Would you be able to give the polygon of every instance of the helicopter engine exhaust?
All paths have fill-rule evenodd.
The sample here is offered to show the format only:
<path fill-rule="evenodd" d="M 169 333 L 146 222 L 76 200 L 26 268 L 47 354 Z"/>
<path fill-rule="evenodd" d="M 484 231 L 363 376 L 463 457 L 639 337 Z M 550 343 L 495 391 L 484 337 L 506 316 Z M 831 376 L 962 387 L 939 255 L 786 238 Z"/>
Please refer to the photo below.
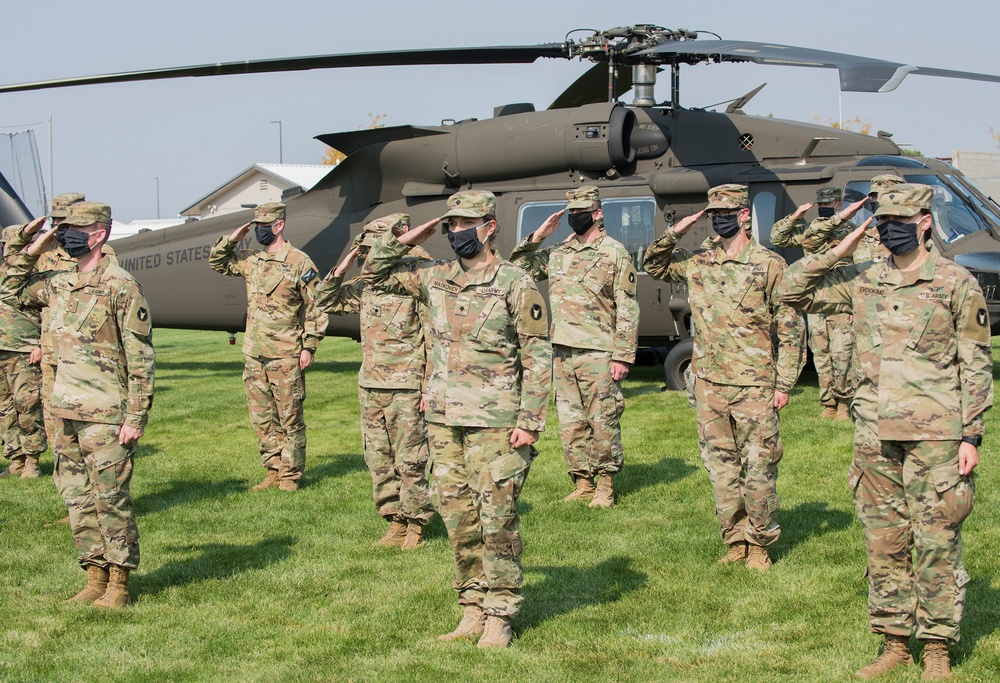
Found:
<path fill-rule="evenodd" d="M 632 144 L 632 134 L 636 127 L 636 116 L 633 111 L 616 103 L 599 103 L 571 109 L 516 114 L 483 121 L 471 121 L 458 124 L 456 133 L 447 143 L 450 148 L 446 154 L 446 182 L 479 182 L 515 178 L 571 170 L 601 171 L 626 169 L 635 162 L 636 154 Z"/>

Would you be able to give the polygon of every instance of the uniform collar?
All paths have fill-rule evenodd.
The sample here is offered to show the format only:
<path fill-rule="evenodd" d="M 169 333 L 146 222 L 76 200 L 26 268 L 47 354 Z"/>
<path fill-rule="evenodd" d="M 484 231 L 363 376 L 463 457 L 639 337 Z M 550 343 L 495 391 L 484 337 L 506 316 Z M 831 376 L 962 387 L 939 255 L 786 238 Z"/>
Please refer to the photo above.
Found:
<path fill-rule="evenodd" d="M 920 281 L 933 281 L 939 255 L 935 247 L 931 245 L 926 259 L 917 270 L 906 273 L 897 268 L 892 260 L 884 262 L 880 280 L 885 283 L 897 286 L 914 284 Z"/>
<path fill-rule="evenodd" d="M 598 249 L 607 236 L 602 219 L 597 222 L 599 234 L 597 238 L 591 242 L 587 243 L 583 243 L 575 233 L 570 238 L 566 243 L 567 247 L 576 251 L 581 251 L 585 249 Z"/>
<path fill-rule="evenodd" d="M 95 286 L 99 283 L 104 272 L 110 264 L 110 260 L 103 254 L 96 267 L 91 271 L 84 273 L 74 273 L 77 278 L 77 282 L 73 285 L 71 289 L 76 291 L 89 286 Z"/>
<path fill-rule="evenodd" d="M 727 261 L 733 261 L 746 264 L 750 259 L 750 254 L 755 245 L 754 240 L 749 240 L 747 245 L 734 255 L 730 256 L 726 251 L 721 241 L 716 244 L 713 254 L 713 262 L 720 263 Z"/>
<path fill-rule="evenodd" d="M 291 248 L 290 242 L 286 241 L 283 247 L 278 251 L 274 253 L 269 253 L 265 250 L 259 250 L 260 257 L 266 260 L 271 260 L 283 262 L 286 260 Z"/>
<path fill-rule="evenodd" d="M 448 271 L 445 275 L 445 279 L 462 288 L 469 286 L 481 285 L 491 281 L 495 278 L 502 260 L 494 249 L 494 254 L 496 258 L 494 262 L 482 269 L 474 271 L 468 271 L 462 267 L 459 259 L 455 259 L 452 263 Z"/>

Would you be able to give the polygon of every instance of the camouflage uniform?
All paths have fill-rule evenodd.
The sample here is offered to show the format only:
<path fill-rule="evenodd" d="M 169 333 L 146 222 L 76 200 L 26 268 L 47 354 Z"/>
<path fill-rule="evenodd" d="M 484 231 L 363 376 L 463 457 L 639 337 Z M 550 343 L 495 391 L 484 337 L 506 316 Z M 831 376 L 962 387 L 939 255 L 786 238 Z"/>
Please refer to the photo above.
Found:
<path fill-rule="evenodd" d="M 488 616 L 514 618 L 522 604 L 521 542 L 517 500 L 537 451 L 532 445 L 514 449 L 509 441 L 515 428 L 538 433 L 544 429 L 551 382 L 551 346 L 547 338 L 548 323 L 543 299 L 528 274 L 495 254 L 496 262 L 482 270 L 466 271 L 458 260 L 399 262 L 409 249 L 389 231 L 374 244 L 363 273 L 393 291 L 406 292 L 429 306 L 428 346 L 431 368 L 427 383 L 425 415 L 430 449 L 431 471 L 439 512 L 447 528 L 455 559 L 453 585 L 463 606 L 481 606 Z M 495 216 L 495 199 L 490 192 L 458 192 L 449 199 L 449 215 Z"/>
<path fill-rule="evenodd" d="M 328 314 L 359 313 L 363 359 L 358 379 L 365 458 L 372 480 L 376 510 L 385 520 L 428 524 L 433 514 L 425 472 L 428 456 L 426 429 L 419 407 L 426 367 L 424 322 L 426 317 L 426 306 L 408 294 L 386 291 L 360 276 L 344 284 L 342 276 L 335 276 L 334 269 L 317 285 L 315 293 L 318 307 Z M 409 217 L 404 214 L 392 214 L 367 224 L 355 244 L 366 252 L 382 232 L 409 225 Z M 417 245 L 408 252 L 407 259 L 429 259 L 430 255 Z"/>
<path fill-rule="evenodd" d="M 551 340 L 553 344 L 555 403 L 560 423 L 560 435 L 571 478 L 592 480 L 599 475 L 619 473 L 623 464 L 620 418 L 625 406 L 620 384 L 611 378 L 611 362 L 634 363 L 638 333 L 639 307 L 636 297 L 636 273 L 630 257 L 622 245 L 604 232 L 603 221 L 598 221 L 600 236 L 590 243 L 582 243 L 575 235 L 559 244 L 542 249 L 541 242 L 531 242 L 531 235 L 516 246 L 510 261 L 524 269 L 537 281 L 550 280 Z M 567 193 L 568 209 L 587 209 L 599 201 L 598 187 L 587 186 Z"/>
<path fill-rule="evenodd" d="M 67 506 L 79 560 L 82 566 L 135 568 L 139 562 L 139 539 L 134 506 L 129 490 L 136 445 L 123 446 L 118 443 L 121 426 L 144 430 L 153 395 L 154 358 L 149 307 L 133 277 L 104 256 L 91 272 L 61 271 L 31 272 L 39 257 L 21 253 L 11 259 L 6 273 L 0 279 L 0 298 L 12 305 L 49 308 L 57 368 L 50 412 L 55 420 L 55 483 Z M 111 222 L 109 206 L 86 201 L 72 206 L 64 223 L 71 227 Z"/>
<path fill-rule="evenodd" d="M 651 277 L 688 285 L 694 332 L 692 372 L 695 376 L 700 451 L 714 489 L 716 511 L 724 542 L 730 546 L 743 542 L 766 547 L 779 539 L 780 531 L 776 516 L 780 501 L 776 489 L 777 465 L 783 454 L 778 415 L 773 404 L 775 390 L 790 394 L 803 364 L 804 329 L 800 314 L 778 303 L 773 296 L 787 268 L 783 258 L 753 242 L 731 257 L 720 244 L 711 250 L 690 252 L 676 248 L 679 238 L 671 228 L 645 252 L 645 270 Z M 711 189 L 709 208 L 729 210 L 747 206 L 747 187 L 738 185 L 726 185 Z M 772 327 L 777 329 L 778 345 L 776 353 L 771 338 Z"/>
<path fill-rule="evenodd" d="M 227 236 L 222 236 L 210 250 L 210 266 L 223 275 L 243 277 L 246 281 L 248 300 L 246 326 L 242 351 L 245 357 L 244 378 L 251 422 L 257 435 L 262 465 L 269 471 L 279 471 L 282 481 L 297 482 L 304 471 L 306 459 L 306 429 L 303 406 L 306 395 L 304 374 L 298 363 L 303 349 L 315 353 L 325 331 L 328 317 L 316 306 L 315 291 L 317 271 L 309 256 L 287 243 L 274 254 L 263 250 L 237 249 L 238 244 L 230 244 Z M 285 205 L 278 203 L 268 203 L 255 207 L 254 223 L 269 224 L 285 218 Z"/>
<path fill-rule="evenodd" d="M 957 641 L 968 575 L 961 560 L 961 525 L 974 502 L 973 477 L 960 475 L 958 452 L 962 437 L 980 437 L 984 429 L 983 413 L 992 406 L 993 390 L 990 328 L 985 300 L 975 277 L 931 248 L 922 266 L 909 274 L 898 269 L 893 261 L 861 263 L 834 269 L 836 258 L 831 252 L 818 253 L 790 266 L 779 299 L 802 310 L 853 311 L 861 375 L 853 405 L 855 420 L 855 456 L 849 475 L 857 512 L 864 527 L 868 554 L 869 610 L 872 631 L 886 635 Z M 916 215 L 921 208 L 930 208 L 931 188 L 920 185 L 899 185 L 881 193 L 879 215 Z"/>
<path fill-rule="evenodd" d="M 47 447 L 40 400 L 41 374 L 39 367 L 29 361 L 30 352 L 39 345 L 40 316 L 36 309 L 25 308 L 0 301 L 0 382 L 0 404 L 2 411 L 0 418 L 0 429 L 4 444 L 4 457 L 23 466 L 25 459 L 33 459 L 36 465 L 39 456 Z"/>
<path fill-rule="evenodd" d="M 853 396 L 854 388 L 852 365 L 854 343 L 850 314 L 808 314 L 808 341 L 819 382 L 820 402 L 823 406 L 835 410 L 839 404 L 847 405 Z M 795 246 L 801 246 L 805 254 L 811 254 L 839 243 L 855 226 L 848 221 L 842 221 L 837 212 L 830 218 L 817 218 L 807 225 L 800 220 L 802 232 L 797 235 Z M 817 190 L 816 203 L 838 202 L 843 198 L 840 189 L 835 187 L 824 187 Z M 773 230 L 772 243 L 776 246 L 792 246 L 785 243 L 784 235 L 776 236 Z"/>
<path fill-rule="evenodd" d="M 40 347 L 42 354 L 40 365 L 41 377 L 41 404 L 48 443 L 54 444 L 56 437 L 54 426 L 56 422 L 51 415 L 52 396 L 56 369 L 56 356 L 53 344 L 49 308 L 42 308 L 41 315 Z M 77 261 L 69 256 L 60 244 L 55 240 L 39 258 L 35 266 L 35 273 L 76 271 Z M 66 218 L 70 206 L 84 201 L 84 195 L 79 193 L 64 193 L 53 198 L 50 215 L 53 220 Z M 21 252 L 31 241 L 32 236 L 24 233 L 22 225 L 8 227 L 4 232 L 6 249 L 12 254 Z M 113 264 L 118 265 L 117 256 L 113 248 L 106 243 L 101 248 L 101 253 Z"/>

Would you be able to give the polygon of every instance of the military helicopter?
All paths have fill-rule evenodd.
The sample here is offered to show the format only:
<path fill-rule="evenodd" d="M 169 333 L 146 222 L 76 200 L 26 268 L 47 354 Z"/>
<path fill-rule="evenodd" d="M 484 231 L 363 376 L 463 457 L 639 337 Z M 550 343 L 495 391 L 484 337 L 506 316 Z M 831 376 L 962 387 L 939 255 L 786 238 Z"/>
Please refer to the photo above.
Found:
<path fill-rule="evenodd" d="M 934 186 L 935 242 L 943 254 L 975 272 L 986 294 L 996 333 L 1000 331 L 1000 208 L 957 170 L 938 160 L 906 157 L 886 132 L 873 137 L 822 126 L 746 115 L 742 109 L 761 88 L 729 102 L 723 113 L 680 105 L 680 66 L 728 62 L 838 69 L 842 91 L 882 92 L 894 89 L 910 74 L 1000 82 L 999 76 L 920 67 L 850 55 L 782 45 L 703 38 L 688 30 L 639 25 L 587 32 L 585 37 L 541 45 L 456 48 L 326 55 L 149 70 L 0 86 L 0 93 L 103 83 L 330 68 L 402 65 L 529 63 L 541 58 L 585 59 L 595 63 L 543 112 L 524 102 L 495 107 L 493 119 L 453 121 L 438 125 L 410 125 L 320 135 L 316 138 L 348 156 L 309 192 L 287 192 L 287 236 L 325 271 L 338 262 L 364 223 L 391 212 L 406 212 L 416 225 L 444 213 L 447 197 L 459 189 L 492 190 L 498 197 L 499 250 L 506 255 L 550 214 L 564 206 L 565 191 L 588 183 L 600 186 L 607 232 L 625 245 L 640 273 L 640 346 L 654 349 L 640 355 L 640 362 L 663 362 L 666 386 L 679 390 L 691 355 L 690 314 L 685 287 L 653 280 L 642 273 L 643 254 L 650 241 L 677 220 L 704 207 L 709 187 L 735 181 L 749 185 L 755 238 L 767 247 L 772 223 L 814 197 L 817 188 L 832 184 L 844 189 L 846 202 L 867 195 L 871 177 L 888 172 Z M 246 302 L 244 284 L 237 279 L 220 277 L 208 268 L 209 249 L 218 237 L 250 219 L 249 210 L 116 240 L 120 263 L 140 281 L 159 326 L 237 332 L 244 328 Z M 23 222 L 30 215 L 0 182 L 0 224 Z M 331 316 L 329 333 L 358 338 L 358 319 Z M 659 74 L 669 70 L 669 99 L 658 103 L 653 92 Z M 695 247 L 709 234 L 707 222 L 686 236 L 684 246 Z M 443 240 L 428 247 L 442 257 L 451 256 Z M 790 261 L 802 254 L 797 250 L 779 250 Z M 570 234 L 565 224 L 549 243 Z M 635 97 L 629 105 L 619 99 L 631 89 Z"/>

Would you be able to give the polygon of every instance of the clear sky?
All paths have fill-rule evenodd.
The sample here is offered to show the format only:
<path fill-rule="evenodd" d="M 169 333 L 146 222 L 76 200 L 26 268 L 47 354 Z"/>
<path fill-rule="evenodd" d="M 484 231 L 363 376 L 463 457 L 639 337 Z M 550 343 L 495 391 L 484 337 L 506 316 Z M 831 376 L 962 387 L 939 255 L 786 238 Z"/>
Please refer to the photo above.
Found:
<path fill-rule="evenodd" d="M 993 0 L 912 0 L 904 5 L 845 0 L 835 3 L 773 0 L 753 2 L 651 3 L 596 2 L 546 3 L 536 1 L 466 2 L 375 0 L 364 2 L 301 0 L 294 2 L 179 0 L 164 2 L 50 0 L 9 3 L 3 9 L 4 34 L 0 44 L 1 82 L 9 83 L 139 69 L 287 56 L 451 46 L 557 43 L 573 28 L 601 29 L 638 23 L 716 32 L 724 38 L 774 42 L 870 56 L 922 66 L 1000 74 L 1000 4 Z M 532 102 L 541 110 L 591 64 L 543 59 L 532 65 L 403 67 L 333 70 L 91 86 L 0 96 L 0 129 L 54 117 L 54 192 L 83 191 L 91 199 L 110 203 L 118 220 L 156 218 L 155 178 L 159 177 L 161 216 L 170 217 L 252 163 L 278 161 L 278 126 L 269 122 L 281 119 L 285 163 L 320 163 L 326 148 L 312 136 L 364 127 L 374 114 L 385 114 L 385 125 L 436 124 L 444 119 L 487 118 L 502 103 Z M 768 85 L 746 108 L 747 113 L 823 123 L 837 119 L 840 105 L 845 119 L 858 118 L 931 156 L 950 156 L 955 149 L 998 150 L 989 128 L 1000 129 L 1000 84 L 911 76 L 892 94 L 839 93 L 837 70 L 773 67 L 744 64 L 682 68 L 682 105 L 705 106 L 739 96 L 766 81 Z M 44 129 L 38 131 L 41 155 L 47 173 L 47 141 Z M 662 80 L 656 99 L 667 100 L 669 83 Z"/>

